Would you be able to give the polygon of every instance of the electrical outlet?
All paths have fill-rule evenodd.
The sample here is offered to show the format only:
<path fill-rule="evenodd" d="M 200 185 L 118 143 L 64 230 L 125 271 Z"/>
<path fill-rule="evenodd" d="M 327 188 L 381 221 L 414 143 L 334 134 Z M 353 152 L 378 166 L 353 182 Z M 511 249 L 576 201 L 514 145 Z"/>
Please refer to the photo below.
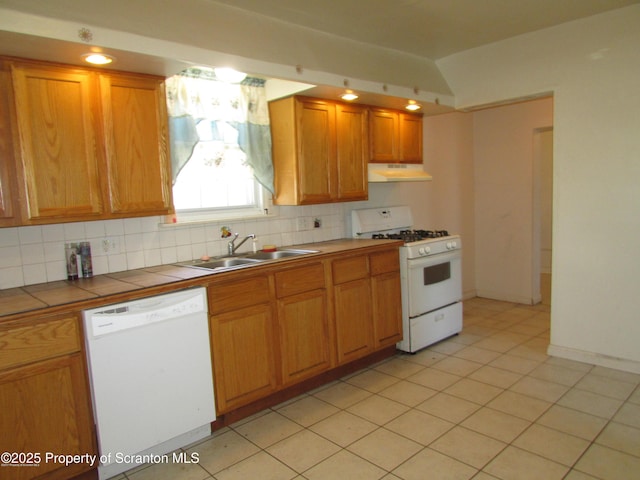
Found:
<path fill-rule="evenodd" d="M 102 250 L 106 255 L 119 254 L 120 252 L 120 246 L 117 237 L 106 237 L 101 241 Z"/>
<path fill-rule="evenodd" d="M 298 232 L 303 231 L 305 231 L 309 229 L 309 223 L 307 218 L 305 217 L 297 217 L 296 220 L 296 229 Z"/>

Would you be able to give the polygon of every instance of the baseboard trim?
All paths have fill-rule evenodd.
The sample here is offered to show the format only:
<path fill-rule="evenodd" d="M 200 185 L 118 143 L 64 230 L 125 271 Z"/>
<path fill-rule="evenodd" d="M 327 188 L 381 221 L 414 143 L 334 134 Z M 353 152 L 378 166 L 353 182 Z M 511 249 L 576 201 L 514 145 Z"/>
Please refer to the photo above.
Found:
<path fill-rule="evenodd" d="M 640 374 L 640 362 L 632 360 L 615 357 L 592 352 L 569 348 L 551 344 L 546 351 L 549 355 L 581 362 L 633 373 Z"/>
<path fill-rule="evenodd" d="M 477 290 L 477 296 L 483 298 L 514 303 L 526 305 L 534 305 L 538 303 L 533 298 L 516 295 L 507 294 L 489 291 Z"/>

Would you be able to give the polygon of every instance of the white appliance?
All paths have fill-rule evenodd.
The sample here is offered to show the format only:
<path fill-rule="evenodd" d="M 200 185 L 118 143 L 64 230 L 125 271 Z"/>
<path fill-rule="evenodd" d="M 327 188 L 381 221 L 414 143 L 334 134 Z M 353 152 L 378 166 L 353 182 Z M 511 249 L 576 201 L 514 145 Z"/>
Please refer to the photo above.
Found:
<path fill-rule="evenodd" d="M 100 457 L 98 472 L 101 479 L 111 477 L 145 462 L 130 457 L 136 455 L 163 455 L 211 434 L 211 422 L 215 420 L 215 407 L 209 336 L 206 289 L 195 288 L 99 308 L 83 312 L 87 353 Z"/>
<path fill-rule="evenodd" d="M 352 233 L 355 238 L 399 239 L 405 242 L 400 248 L 400 261 L 403 328 L 403 340 L 396 345 L 399 350 L 413 353 L 461 331 L 463 315 L 462 306 L 461 240 L 459 235 L 450 235 L 446 230 L 426 230 L 412 229 L 413 221 L 409 206 L 395 206 L 352 211 Z"/>

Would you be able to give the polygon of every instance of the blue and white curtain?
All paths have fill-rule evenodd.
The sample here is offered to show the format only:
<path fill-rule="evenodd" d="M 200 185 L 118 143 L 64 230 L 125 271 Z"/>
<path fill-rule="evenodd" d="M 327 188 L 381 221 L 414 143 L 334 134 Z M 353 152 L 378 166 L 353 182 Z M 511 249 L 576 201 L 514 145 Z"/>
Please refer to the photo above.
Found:
<path fill-rule="evenodd" d="M 244 153 L 257 181 L 269 191 L 274 194 L 268 104 L 263 80 L 249 77 L 238 84 L 233 84 L 217 81 L 212 73 L 198 69 L 190 69 L 166 80 L 166 86 L 170 134 L 172 177 L 174 183 L 182 169 L 190 159 L 198 142 L 208 140 L 219 140 L 226 126 L 232 126 L 238 133 L 238 145 Z"/>

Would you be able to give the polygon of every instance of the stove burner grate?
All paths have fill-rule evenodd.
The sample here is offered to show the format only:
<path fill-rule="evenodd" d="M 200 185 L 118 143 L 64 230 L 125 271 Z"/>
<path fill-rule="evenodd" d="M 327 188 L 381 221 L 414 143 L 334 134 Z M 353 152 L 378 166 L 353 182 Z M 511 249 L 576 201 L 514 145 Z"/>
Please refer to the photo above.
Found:
<path fill-rule="evenodd" d="M 448 232 L 445 230 L 421 230 L 402 230 L 397 233 L 375 234 L 371 235 L 373 239 L 388 239 L 401 240 L 407 243 L 415 242 L 421 240 L 437 238 L 449 236 Z"/>

